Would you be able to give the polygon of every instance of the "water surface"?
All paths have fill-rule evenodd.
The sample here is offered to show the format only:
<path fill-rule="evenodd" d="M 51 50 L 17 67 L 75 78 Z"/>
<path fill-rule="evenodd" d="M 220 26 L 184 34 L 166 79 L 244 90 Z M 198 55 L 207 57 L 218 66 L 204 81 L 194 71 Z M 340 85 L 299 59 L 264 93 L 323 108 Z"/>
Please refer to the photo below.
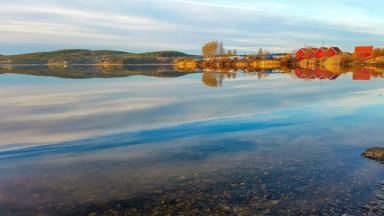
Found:
<path fill-rule="evenodd" d="M 132 215 L 194 214 L 259 215 L 339 215 L 346 213 L 361 215 L 365 204 L 375 198 L 375 184 L 384 179 L 383 166 L 359 156 L 369 146 L 383 146 L 384 112 L 383 81 L 378 74 L 360 69 L 334 76 L 327 72 L 290 70 L 284 72 L 277 70 L 251 72 L 235 71 L 220 73 L 213 71 L 177 71 L 169 66 L 141 66 L 103 69 L 91 67 L 60 68 L 30 67 L 1 69 L 0 81 L 0 215 L 27 215 L 43 213 L 50 215 L 75 215 L 121 213 Z"/>

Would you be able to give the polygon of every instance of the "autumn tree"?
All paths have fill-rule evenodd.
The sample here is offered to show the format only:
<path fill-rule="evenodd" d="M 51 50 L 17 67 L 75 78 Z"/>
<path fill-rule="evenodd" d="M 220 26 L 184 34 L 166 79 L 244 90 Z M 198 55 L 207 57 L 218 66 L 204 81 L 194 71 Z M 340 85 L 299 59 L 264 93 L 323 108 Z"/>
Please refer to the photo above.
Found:
<path fill-rule="evenodd" d="M 235 48 L 233 51 L 233 55 L 236 56 L 237 56 L 237 52 Z"/>
<path fill-rule="evenodd" d="M 377 57 L 382 55 L 382 49 L 380 48 L 375 48 L 374 50 L 373 48 L 372 57 Z"/>
<path fill-rule="evenodd" d="M 212 57 L 220 54 L 221 50 L 220 45 L 218 41 L 213 41 L 206 43 L 202 48 L 202 55 L 206 57 Z"/>

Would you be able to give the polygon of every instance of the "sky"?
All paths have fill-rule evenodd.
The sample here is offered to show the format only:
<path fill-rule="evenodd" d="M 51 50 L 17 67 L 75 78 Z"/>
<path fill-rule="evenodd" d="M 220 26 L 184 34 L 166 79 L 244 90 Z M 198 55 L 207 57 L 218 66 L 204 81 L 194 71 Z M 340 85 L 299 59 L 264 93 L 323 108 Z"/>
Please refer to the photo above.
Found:
<path fill-rule="evenodd" d="M 76 0 L 57 1 L 47 0 L 0 0 L 0 54 L 13 54 L 37 51 L 46 51 L 69 48 L 102 49 L 121 50 L 131 52 L 142 52 L 164 50 L 176 50 L 192 54 L 199 54 L 201 46 L 206 42 L 214 40 L 222 41 L 227 49 L 237 49 L 239 53 L 249 53 L 256 52 L 260 48 L 274 52 L 290 52 L 303 46 L 321 46 L 323 42 L 327 46 L 338 46 L 346 51 L 352 51 L 355 45 L 366 45 L 383 46 L 384 38 L 384 2 L 377 0 L 356 1 L 352 0 L 313 0 L 309 1 L 299 0 L 194 0 Z"/>

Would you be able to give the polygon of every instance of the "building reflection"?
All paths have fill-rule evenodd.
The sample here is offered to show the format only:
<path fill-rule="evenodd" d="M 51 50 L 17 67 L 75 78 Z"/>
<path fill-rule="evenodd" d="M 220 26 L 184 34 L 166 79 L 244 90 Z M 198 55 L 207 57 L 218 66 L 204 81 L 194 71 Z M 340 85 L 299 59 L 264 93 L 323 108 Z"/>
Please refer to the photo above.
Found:
<path fill-rule="evenodd" d="M 371 71 L 367 68 L 354 68 L 353 71 L 353 80 L 371 80 Z"/>
<path fill-rule="evenodd" d="M 295 74 L 297 78 L 304 79 L 310 79 L 329 80 L 333 80 L 337 79 L 340 75 L 340 74 L 335 73 L 325 69 L 320 68 L 316 69 L 310 69 L 296 68 L 295 70 Z"/>
<path fill-rule="evenodd" d="M 275 74 L 284 74 L 292 77 L 296 79 L 309 80 L 336 80 L 346 74 L 350 74 L 352 80 L 370 80 L 374 78 L 384 78 L 384 68 L 374 67 L 344 67 L 337 65 L 327 65 L 323 67 L 300 67 L 294 68 L 285 66 L 277 67 L 258 68 L 253 67 L 238 69 L 228 67 L 226 68 L 210 68 L 200 69 L 182 70 L 170 65 L 122 65 L 102 67 L 82 65 L 65 67 L 51 66 L 43 66 L 4 66 L 0 67 L 0 74 L 10 74 L 8 73 L 41 76 L 49 76 L 61 78 L 72 79 L 105 78 L 137 76 L 135 75 L 168 78 L 179 77 L 191 74 L 202 74 L 201 80 L 206 86 L 213 87 L 222 87 L 225 80 L 236 79 L 240 77 L 247 76 L 255 77 L 259 79 L 267 79 Z"/>
<path fill-rule="evenodd" d="M 235 70 L 231 71 L 209 70 L 202 70 L 202 82 L 206 85 L 212 87 L 219 87 L 223 85 L 223 81 L 227 79 L 235 79 L 239 77 L 239 74 L 243 74 L 245 76 L 254 76 L 260 79 L 266 79 L 275 74 L 284 74 L 292 77 L 296 79 L 309 80 L 335 80 L 346 74 L 350 74 L 352 80 L 370 80 L 373 78 L 384 78 L 384 69 L 380 68 L 368 67 L 350 67 L 330 66 L 332 67 L 320 68 L 280 68 L 264 70 Z"/>

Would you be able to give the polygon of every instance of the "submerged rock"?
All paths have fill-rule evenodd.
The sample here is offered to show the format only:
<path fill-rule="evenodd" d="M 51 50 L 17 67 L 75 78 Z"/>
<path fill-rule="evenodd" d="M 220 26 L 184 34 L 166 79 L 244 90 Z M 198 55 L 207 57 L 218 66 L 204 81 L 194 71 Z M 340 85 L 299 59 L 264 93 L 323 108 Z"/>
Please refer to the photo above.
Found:
<path fill-rule="evenodd" d="M 373 148 L 368 148 L 364 153 L 363 151 L 362 156 L 376 161 L 383 162 L 384 162 L 384 148 L 382 147 L 371 147 Z"/>
<path fill-rule="evenodd" d="M 384 182 L 380 182 L 377 186 L 375 193 L 376 194 L 374 199 L 366 205 L 364 207 L 364 216 L 379 216 L 384 215 Z M 362 156 L 379 162 L 384 163 L 384 148 L 382 147 L 371 147 L 373 148 L 368 148 L 366 151 L 361 154 Z"/>
<path fill-rule="evenodd" d="M 380 216 L 384 215 L 384 182 L 382 182 L 377 185 L 377 187 L 375 193 L 376 194 L 375 199 L 370 202 L 366 205 L 364 207 L 364 216 Z"/>

